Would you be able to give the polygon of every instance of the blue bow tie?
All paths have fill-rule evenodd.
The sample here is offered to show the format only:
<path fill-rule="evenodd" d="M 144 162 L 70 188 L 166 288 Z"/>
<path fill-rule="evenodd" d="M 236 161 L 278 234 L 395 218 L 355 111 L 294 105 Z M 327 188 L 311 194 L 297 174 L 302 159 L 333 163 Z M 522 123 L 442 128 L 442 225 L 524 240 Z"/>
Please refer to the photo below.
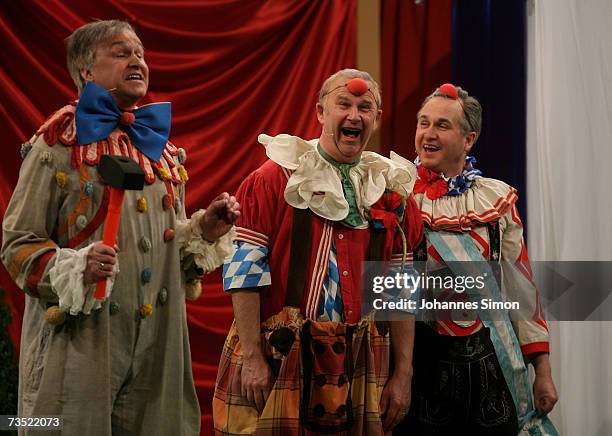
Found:
<path fill-rule="evenodd" d="M 155 162 L 159 160 L 169 137 L 171 121 L 171 104 L 166 102 L 146 105 L 131 112 L 123 112 L 117 105 L 109 91 L 92 82 L 87 82 L 79 99 L 76 109 L 75 119 L 77 134 L 77 143 L 82 144 L 87 144 L 107 138 L 118 125 L 127 133 L 131 140 L 140 151 Z"/>

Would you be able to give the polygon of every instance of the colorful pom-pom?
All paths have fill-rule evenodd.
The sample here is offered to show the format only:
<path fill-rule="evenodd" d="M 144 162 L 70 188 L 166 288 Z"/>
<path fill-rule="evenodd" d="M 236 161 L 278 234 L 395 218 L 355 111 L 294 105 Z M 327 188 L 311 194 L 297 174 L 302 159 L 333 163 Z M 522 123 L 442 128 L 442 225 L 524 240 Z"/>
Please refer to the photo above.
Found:
<path fill-rule="evenodd" d="M 46 311 L 45 316 L 45 320 L 51 325 L 56 325 L 54 326 L 60 325 L 64 323 L 66 319 L 66 313 L 62 310 L 56 305 L 49 307 Z"/>
<path fill-rule="evenodd" d="M 88 223 L 87 217 L 84 215 L 79 215 L 76 220 L 76 223 L 75 223 L 77 230 L 81 230 L 85 228 Z"/>
<path fill-rule="evenodd" d="M 140 197 L 137 202 L 137 210 L 142 213 L 143 213 L 147 212 L 148 208 L 147 201 L 145 197 Z"/>
<path fill-rule="evenodd" d="M 439 90 L 443 93 L 450 98 L 455 99 L 459 98 L 458 97 L 458 91 L 454 84 L 449 83 L 445 83 L 439 87 Z"/>
<path fill-rule="evenodd" d="M 165 194 L 162 199 L 162 206 L 164 210 L 167 210 L 174 205 L 172 203 L 172 198 L 170 194 Z"/>
<path fill-rule="evenodd" d="M 64 188 L 67 182 L 67 175 L 63 172 L 57 172 L 55 176 L 57 184 L 61 187 L 59 188 Z"/>
<path fill-rule="evenodd" d="M 149 316 L 153 313 L 153 305 L 148 303 L 142 305 L 139 310 L 141 318 L 145 318 Z"/>
<path fill-rule="evenodd" d="M 166 181 L 170 179 L 171 177 L 170 172 L 164 168 L 160 168 L 162 167 L 158 168 L 158 173 L 161 180 Z"/>
<path fill-rule="evenodd" d="M 130 126 L 134 123 L 135 119 L 135 117 L 134 113 L 126 111 L 121 114 L 120 123 L 121 124 L 125 126 Z"/>
<path fill-rule="evenodd" d="M 183 148 L 179 148 L 178 151 L 178 160 L 180 164 L 184 164 L 185 163 L 187 159 L 187 155 L 185 150 Z"/>
<path fill-rule="evenodd" d="M 21 158 L 24 159 L 31 150 L 32 148 L 32 144 L 28 142 L 21 144 L 20 152 Z"/>
<path fill-rule="evenodd" d="M 94 188 L 92 182 L 86 182 L 84 186 L 83 187 L 83 192 L 84 192 L 86 196 L 91 197 L 93 193 Z"/>
<path fill-rule="evenodd" d="M 52 160 L 52 154 L 50 151 L 46 151 L 42 153 L 40 157 L 41 164 L 43 164 L 50 163 Z"/>
<path fill-rule="evenodd" d="M 179 175 L 183 184 L 185 184 L 189 179 L 188 173 L 183 165 L 180 165 L 178 168 Z"/>
<path fill-rule="evenodd" d="M 163 236 L 164 241 L 167 242 L 171 241 L 174 239 L 175 235 L 175 230 L 171 228 L 166 228 L 168 229 L 165 229 Z"/>
<path fill-rule="evenodd" d="M 143 269 L 141 273 L 141 282 L 144 284 L 149 283 L 151 279 L 152 273 L 152 271 L 150 267 L 147 267 Z"/>

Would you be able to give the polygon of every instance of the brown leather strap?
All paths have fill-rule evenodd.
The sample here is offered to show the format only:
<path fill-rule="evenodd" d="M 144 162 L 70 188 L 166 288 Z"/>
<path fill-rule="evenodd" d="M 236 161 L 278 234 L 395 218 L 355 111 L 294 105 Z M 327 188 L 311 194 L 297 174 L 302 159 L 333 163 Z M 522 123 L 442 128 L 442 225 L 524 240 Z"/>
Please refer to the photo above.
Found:
<path fill-rule="evenodd" d="M 307 269 L 309 264 L 311 236 L 311 212 L 307 209 L 300 209 L 294 208 L 292 224 L 290 258 L 285 306 L 297 307 L 301 307 L 303 299 L 304 289 L 306 283 Z"/>

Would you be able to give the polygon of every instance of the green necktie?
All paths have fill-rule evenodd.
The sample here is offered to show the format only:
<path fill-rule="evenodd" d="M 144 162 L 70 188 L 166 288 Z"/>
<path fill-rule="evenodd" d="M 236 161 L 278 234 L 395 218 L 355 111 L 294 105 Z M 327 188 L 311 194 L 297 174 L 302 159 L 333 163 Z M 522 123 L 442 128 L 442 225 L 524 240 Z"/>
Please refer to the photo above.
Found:
<path fill-rule="evenodd" d="M 341 176 L 341 181 L 345 198 L 349 206 L 349 212 L 347 216 L 342 222 L 351 227 L 356 227 L 362 224 L 363 220 L 357 206 L 355 190 L 349 174 L 351 168 L 355 167 L 359 162 L 359 159 L 351 163 L 340 163 L 336 161 L 323 150 L 318 143 L 317 149 L 321 156 L 328 162 L 335 167 L 339 169 Z"/>

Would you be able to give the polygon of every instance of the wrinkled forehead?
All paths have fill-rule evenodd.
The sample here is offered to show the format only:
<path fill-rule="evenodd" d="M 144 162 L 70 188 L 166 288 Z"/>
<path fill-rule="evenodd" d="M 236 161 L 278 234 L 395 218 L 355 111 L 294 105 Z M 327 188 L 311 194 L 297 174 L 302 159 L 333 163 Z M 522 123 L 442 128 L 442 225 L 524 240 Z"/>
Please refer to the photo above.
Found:
<path fill-rule="evenodd" d="M 325 97 L 333 100 L 331 101 L 336 101 L 340 99 L 347 99 L 352 101 L 363 102 L 369 102 L 376 106 L 376 101 L 373 94 L 370 90 L 359 96 L 353 94 L 349 91 L 345 85 L 352 79 L 350 78 L 344 77 L 340 77 L 333 81 L 330 87 L 330 91 Z M 374 86 L 369 81 L 365 81 L 370 89 Z"/>
<path fill-rule="evenodd" d="M 141 41 L 135 33 L 129 30 L 121 30 L 111 35 L 110 35 L 98 44 L 97 48 L 106 49 L 111 49 L 115 47 L 124 47 L 145 49 Z"/>
<path fill-rule="evenodd" d="M 417 115 L 417 119 L 426 118 L 430 120 L 441 119 L 447 119 L 453 121 L 459 121 L 463 112 L 461 105 L 458 100 L 448 98 L 439 96 L 435 96 L 430 99 L 419 111 Z"/>

